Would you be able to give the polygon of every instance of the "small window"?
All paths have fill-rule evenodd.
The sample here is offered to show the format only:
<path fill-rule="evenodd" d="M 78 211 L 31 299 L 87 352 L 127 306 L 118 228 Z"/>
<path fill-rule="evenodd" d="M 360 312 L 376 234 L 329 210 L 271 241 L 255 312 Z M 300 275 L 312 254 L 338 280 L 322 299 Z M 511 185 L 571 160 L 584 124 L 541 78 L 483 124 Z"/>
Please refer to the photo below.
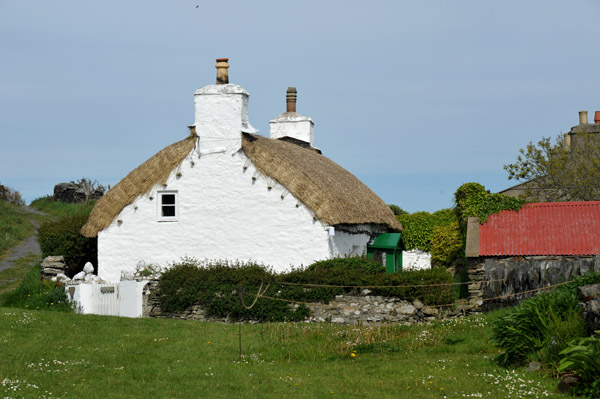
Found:
<path fill-rule="evenodd" d="M 176 221 L 178 216 L 177 203 L 177 191 L 170 191 L 168 192 L 159 192 L 158 213 L 158 221 Z"/>

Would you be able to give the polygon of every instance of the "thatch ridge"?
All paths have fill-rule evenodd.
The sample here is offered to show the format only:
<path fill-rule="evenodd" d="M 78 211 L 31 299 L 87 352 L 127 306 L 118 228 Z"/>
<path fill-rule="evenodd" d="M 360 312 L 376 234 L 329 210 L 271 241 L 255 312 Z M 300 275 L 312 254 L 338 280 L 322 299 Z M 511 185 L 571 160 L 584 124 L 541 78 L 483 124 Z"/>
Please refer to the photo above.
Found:
<path fill-rule="evenodd" d="M 155 185 L 165 183 L 171 173 L 195 147 L 197 142 L 197 135 L 191 135 L 185 139 L 166 147 L 131 172 L 116 185 L 109 190 L 96 204 L 86 224 L 82 227 L 81 232 L 85 237 L 96 237 L 98 232 L 108 227 L 125 206 L 129 205 L 138 197 L 150 191 Z"/>
<path fill-rule="evenodd" d="M 390 230 L 399 231 L 403 228 L 384 201 L 352 174 L 325 156 L 291 143 L 244 133 L 242 143 L 243 150 L 262 174 L 272 178 L 282 185 L 314 212 L 318 219 L 333 226 L 338 225 L 373 224 L 384 225 Z"/>

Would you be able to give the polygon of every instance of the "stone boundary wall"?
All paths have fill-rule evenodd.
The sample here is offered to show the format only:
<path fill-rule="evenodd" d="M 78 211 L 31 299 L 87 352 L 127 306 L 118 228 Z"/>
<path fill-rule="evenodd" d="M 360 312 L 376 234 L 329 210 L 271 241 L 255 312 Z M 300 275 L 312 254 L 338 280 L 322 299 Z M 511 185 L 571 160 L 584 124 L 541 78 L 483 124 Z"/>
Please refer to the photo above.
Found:
<path fill-rule="evenodd" d="M 389 322 L 394 323 L 412 324 L 426 321 L 467 315 L 475 312 L 470 305 L 457 305 L 455 309 L 443 309 L 425 305 L 419 300 L 407 301 L 391 297 L 372 296 L 368 294 L 368 290 L 363 290 L 364 295 L 339 295 L 328 304 L 318 303 L 311 303 L 307 305 L 311 311 L 311 316 L 305 321 L 314 322 L 329 322 L 337 324 L 377 324 Z M 145 295 L 143 315 L 148 317 L 177 318 L 216 322 L 225 322 L 229 320 L 222 318 L 208 317 L 200 305 L 194 305 L 184 311 L 175 313 L 163 313 L 156 298 L 152 298 L 151 293 L 154 289 L 155 283 L 153 287 L 149 285 L 145 291 Z"/>
<path fill-rule="evenodd" d="M 528 293 L 520 295 L 513 295 L 506 298 L 490 301 L 482 300 L 546 287 L 568 281 L 589 271 L 600 272 L 600 255 L 595 256 L 532 256 L 503 258 L 495 257 L 468 258 L 468 274 L 471 282 L 468 287 L 469 291 L 469 302 L 472 306 L 484 310 L 488 310 L 504 306 L 513 305 L 536 294 Z M 488 283 L 484 281 L 503 280 L 507 281 L 497 281 Z"/>

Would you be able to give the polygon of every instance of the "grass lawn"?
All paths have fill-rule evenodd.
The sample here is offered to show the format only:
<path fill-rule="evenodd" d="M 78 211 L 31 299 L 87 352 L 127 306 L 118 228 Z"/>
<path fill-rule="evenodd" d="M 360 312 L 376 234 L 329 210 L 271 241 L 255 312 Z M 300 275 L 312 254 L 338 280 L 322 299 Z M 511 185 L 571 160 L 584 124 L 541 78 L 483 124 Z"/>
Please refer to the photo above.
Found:
<path fill-rule="evenodd" d="M 528 398 L 559 397 L 555 393 L 557 382 L 545 373 L 502 369 L 491 360 L 499 352 L 489 344 L 489 315 L 412 326 L 387 325 L 377 328 L 298 323 L 242 324 L 243 358 L 239 358 L 238 325 L 209 323 L 168 319 L 132 319 L 5 308 L 0 308 L 0 398 L 233 398 L 455 398 L 474 397 L 497 398 Z"/>

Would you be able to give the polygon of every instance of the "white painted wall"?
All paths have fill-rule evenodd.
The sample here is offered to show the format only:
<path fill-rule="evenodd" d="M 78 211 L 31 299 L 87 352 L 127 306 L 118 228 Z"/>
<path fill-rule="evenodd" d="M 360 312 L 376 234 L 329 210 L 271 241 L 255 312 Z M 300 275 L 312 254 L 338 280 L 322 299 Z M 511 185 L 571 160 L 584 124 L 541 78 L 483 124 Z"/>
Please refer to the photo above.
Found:
<path fill-rule="evenodd" d="M 415 249 L 416 250 L 404 251 L 402 253 L 402 270 L 416 270 L 431 269 L 431 257 L 430 253 Z"/>
<path fill-rule="evenodd" d="M 224 259 L 262 262 L 273 267 L 275 271 L 287 270 L 292 266 L 307 265 L 315 261 L 337 256 L 350 256 L 354 246 L 360 246 L 359 253 L 364 252 L 369 234 L 355 235 L 337 231 L 335 236 L 330 237 L 325 225 L 313 217 L 313 213 L 283 187 L 259 173 L 243 152 L 200 155 L 194 150 L 171 175 L 165 186 L 156 187 L 149 193 L 139 197 L 122 211 L 109 227 L 98 234 L 98 269 L 100 277 L 108 281 L 120 281 L 121 271 L 134 272 L 138 262 L 153 263 L 165 266 L 186 256 L 201 259 Z M 158 222 L 158 194 L 159 190 L 178 191 L 178 220 L 174 222 Z"/>

